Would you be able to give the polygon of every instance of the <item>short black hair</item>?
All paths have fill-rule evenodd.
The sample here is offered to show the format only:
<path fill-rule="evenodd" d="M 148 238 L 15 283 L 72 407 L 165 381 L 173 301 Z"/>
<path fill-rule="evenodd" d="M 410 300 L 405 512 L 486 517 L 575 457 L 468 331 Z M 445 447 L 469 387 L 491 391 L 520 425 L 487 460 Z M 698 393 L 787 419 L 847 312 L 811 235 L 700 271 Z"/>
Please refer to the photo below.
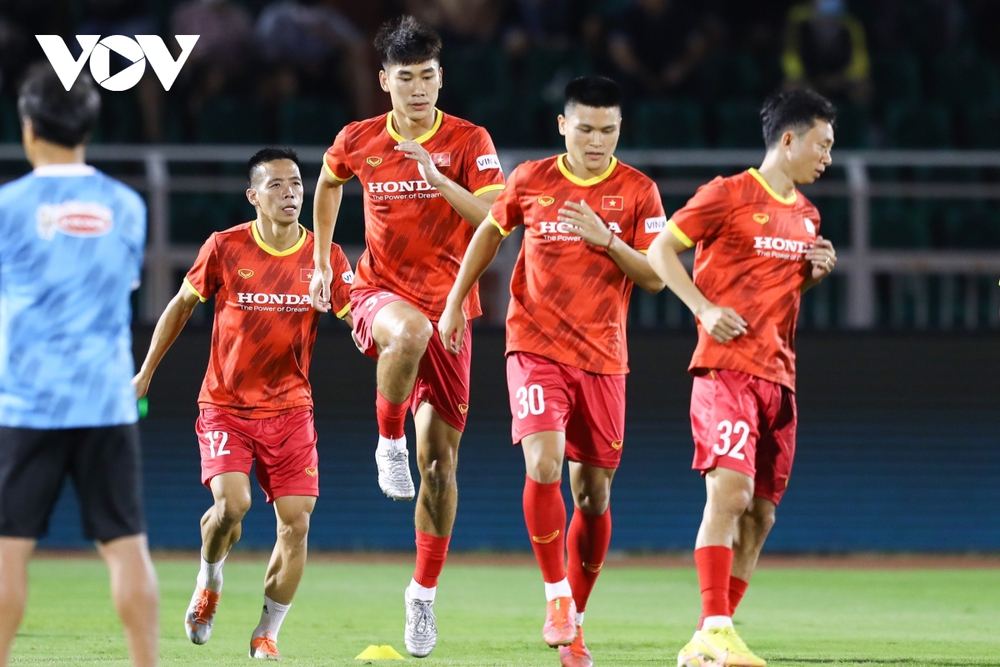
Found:
<path fill-rule="evenodd" d="M 88 73 L 82 72 L 68 91 L 64 87 L 54 69 L 46 63 L 39 63 L 29 68 L 19 89 L 18 102 L 18 113 L 21 120 L 30 120 L 36 136 L 46 141 L 71 148 L 84 144 L 99 119 L 101 100 L 96 85 Z"/>
<path fill-rule="evenodd" d="M 247 172 L 248 184 L 252 187 L 254 171 L 256 167 L 264 163 L 279 160 L 291 160 L 301 169 L 299 158 L 296 152 L 292 149 L 279 147 L 269 147 L 260 150 L 249 159 L 247 165 Z"/>
<path fill-rule="evenodd" d="M 380 57 L 383 67 L 394 65 L 411 65 L 432 60 L 440 61 L 442 44 L 440 36 L 430 27 L 409 15 L 404 15 L 396 19 L 388 21 L 380 26 L 374 41 L 374 46 Z"/>
<path fill-rule="evenodd" d="M 621 107 L 622 95 L 620 85 L 608 77 L 593 75 L 575 78 L 566 85 L 564 94 L 565 108 L 578 104 L 598 108 Z"/>
<path fill-rule="evenodd" d="M 765 145 L 769 148 L 777 143 L 785 132 L 791 130 L 801 135 L 812 128 L 817 120 L 828 122 L 835 126 L 836 108 L 828 99 L 816 92 L 808 89 L 797 89 L 775 93 L 766 100 L 760 112 L 762 123 Z"/>

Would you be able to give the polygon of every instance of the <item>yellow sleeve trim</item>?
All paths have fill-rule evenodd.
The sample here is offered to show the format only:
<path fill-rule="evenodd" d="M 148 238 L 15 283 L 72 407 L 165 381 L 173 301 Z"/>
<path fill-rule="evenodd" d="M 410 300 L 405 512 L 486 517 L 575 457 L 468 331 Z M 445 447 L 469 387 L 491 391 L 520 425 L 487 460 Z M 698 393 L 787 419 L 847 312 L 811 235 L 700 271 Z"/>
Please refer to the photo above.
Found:
<path fill-rule="evenodd" d="M 343 307 L 340 311 L 336 312 L 336 318 L 343 319 L 347 315 L 350 310 L 350 302 Z"/>
<path fill-rule="evenodd" d="M 324 169 L 329 176 L 337 181 L 342 183 L 347 181 L 353 178 L 353 174 L 347 178 L 342 178 L 335 174 L 324 158 L 323 163 Z"/>
<path fill-rule="evenodd" d="M 648 249 L 640 249 L 642 250 L 638 250 L 638 252 L 644 255 L 647 255 L 648 253 Z"/>
<path fill-rule="evenodd" d="M 493 191 L 502 190 L 506 188 L 505 184 L 494 184 L 485 186 L 473 192 L 473 195 L 477 197 L 484 193 Z"/>
<path fill-rule="evenodd" d="M 189 290 L 192 293 L 203 303 L 208 300 L 200 294 L 187 277 L 184 277 L 183 283 Z"/>
<path fill-rule="evenodd" d="M 693 241 L 676 225 L 673 220 L 668 220 L 667 227 L 686 247 L 690 248 L 695 245 Z"/>
<path fill-rule="evenodd" d="M 487 216 L 486 221 L 494 225 L 500 232 L 503 237 L 507 237 L 511 232 L 504 229 L 496 219 L 492 216 L 492 212 L 489 212 Z"/>

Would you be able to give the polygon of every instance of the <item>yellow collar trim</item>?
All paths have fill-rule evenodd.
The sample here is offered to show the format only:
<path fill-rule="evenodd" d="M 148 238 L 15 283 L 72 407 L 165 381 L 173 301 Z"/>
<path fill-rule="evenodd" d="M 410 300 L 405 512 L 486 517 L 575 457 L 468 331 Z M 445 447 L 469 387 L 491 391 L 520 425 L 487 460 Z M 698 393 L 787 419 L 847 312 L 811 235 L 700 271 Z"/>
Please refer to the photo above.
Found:
<path fill-rule="evenodd" d="M 565 163 L 565 153 L 558 156 L 557 161 L 557 165 L 561 173 L 574 184 L 585 187 L 589 187 L 597 184 L 609 178 L 617 165 L 618 161 L 616 157 L 612 156 L 610 164 L 606 171 L 599 175 L 586 179 L 582 179 L 573 174 Z"/>
<path fill-rule="evenodd" d="M 797 199 L 797 191 L 793 189 L 792 195 L 786 198 L 781 196 L 776 192 L 759 172 L 754 168 L 750 168 L 748 171 L 752 177 L 756 179 L 771 197 L 781 203 L 786 205 L 795 203 Z"/>
<path fill-rule="evenodd" d="M 434 109 L 435 115 L 435 121 L 432 127 L 429 131 L 415 139 L 416 143 L 421 144 L 433 137 L 439 129 L 443 120 L 443 113 L 435 107 Z M 407 141 L 393 128 L 393 112 L 391 111 L 386 114 L 386 129 L 392 138 L 399 142 Z"/>
<path fill-rule="evenodd" d="M 259 247 L 269 254 L 274 256 L 281 257 L 287 256 L 295 253 L 301 249 L 305 242 L 307 237 L 307 232 L 301 223 L 298 225 L 300 234 L 296 243 L 291 247 L 283 251 L 279 251 L 269 246 L 262 238 L 257 227 L 257 221 L 255 220 L 251 223 L 252 235 Z"/>

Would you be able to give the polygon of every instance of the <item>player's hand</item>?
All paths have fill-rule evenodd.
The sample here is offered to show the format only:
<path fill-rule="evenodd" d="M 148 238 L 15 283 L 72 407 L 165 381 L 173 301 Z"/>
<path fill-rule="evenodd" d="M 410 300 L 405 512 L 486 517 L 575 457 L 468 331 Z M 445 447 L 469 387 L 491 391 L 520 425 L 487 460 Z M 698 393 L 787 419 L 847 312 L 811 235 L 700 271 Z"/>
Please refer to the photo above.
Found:
<path fill-rule="evenodd" d="M 417 162 L 419 171 L 421 175 L 432 187 L 436 188 L 443 183 L 444 177 L 440 172 L 434 163 L 430 153 L 415 141 L 404 141 L 395 146 L 395 150 L 403 152 L 404 156 Z"/>
<path fill-rule="evenodd" d="M 811 263 L 810 277 L 814 280 L 821 280 L 832 271 L 836 264 L 837 259 L 835 250 L 831 242 L 818 235 L 816 241 L 812 247 L 806 251 L 805 259 Z"/>
<path fill-rule="evenodd" d="M 330 265 L 319 267 L 318 265 L 314 270 L 310 282 L 309 291 L 311 304 L 314 309 L 322 313 L 330 312 L 331 308 L 331 286 L 333 278 L 333 271 Z"/>
<path fill-rule="evenodd" d="M 141 371 L 134 376 L 134 378 L 130 381 L 134 389 L 137 400 L 143 398 L 147 393 L 151 378 Z"/>
<path fill-rule="evenodd" d="M 590 244 L 604 248 L 608 247 L 613 234 L 601 219 L 585 201 L 581 200 L 580 202 L 566 201 L 559 210 L 558 222 L 569 223 L 575 232 Z"/>
<path fill-rule="evenodd" d="M 461 306 L 454 307 L 449 303 L 442 314 L 438 324 L 438 332 L 445 349 L 456 355 L 460 353 L 467 325 Z"/>
<path fill-rule="evenodd" d="M 724 344 L 747 332 L 747 322 L 734 310 L 727 307 L 711 306 L 698 315 L 698 319 L 707 332 L 718 342 Z"/>

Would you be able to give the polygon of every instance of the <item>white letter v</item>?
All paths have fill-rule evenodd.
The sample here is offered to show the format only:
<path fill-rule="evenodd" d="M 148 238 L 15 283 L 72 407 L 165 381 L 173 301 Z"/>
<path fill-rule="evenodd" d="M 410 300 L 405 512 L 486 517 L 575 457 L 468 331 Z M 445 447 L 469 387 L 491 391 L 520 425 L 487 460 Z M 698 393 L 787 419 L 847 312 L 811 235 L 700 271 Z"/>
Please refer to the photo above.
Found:
<path fill-rule="evenodd" d="M 78 60 L 74 60 L 68 47 L 59 35 L 36 35 L 36 38 L 65 89 L 69 91 L 77 79 L 84 65 L 100 39 L 100 35 L 77 35 L 76 39 L 83 50 Z"/>

